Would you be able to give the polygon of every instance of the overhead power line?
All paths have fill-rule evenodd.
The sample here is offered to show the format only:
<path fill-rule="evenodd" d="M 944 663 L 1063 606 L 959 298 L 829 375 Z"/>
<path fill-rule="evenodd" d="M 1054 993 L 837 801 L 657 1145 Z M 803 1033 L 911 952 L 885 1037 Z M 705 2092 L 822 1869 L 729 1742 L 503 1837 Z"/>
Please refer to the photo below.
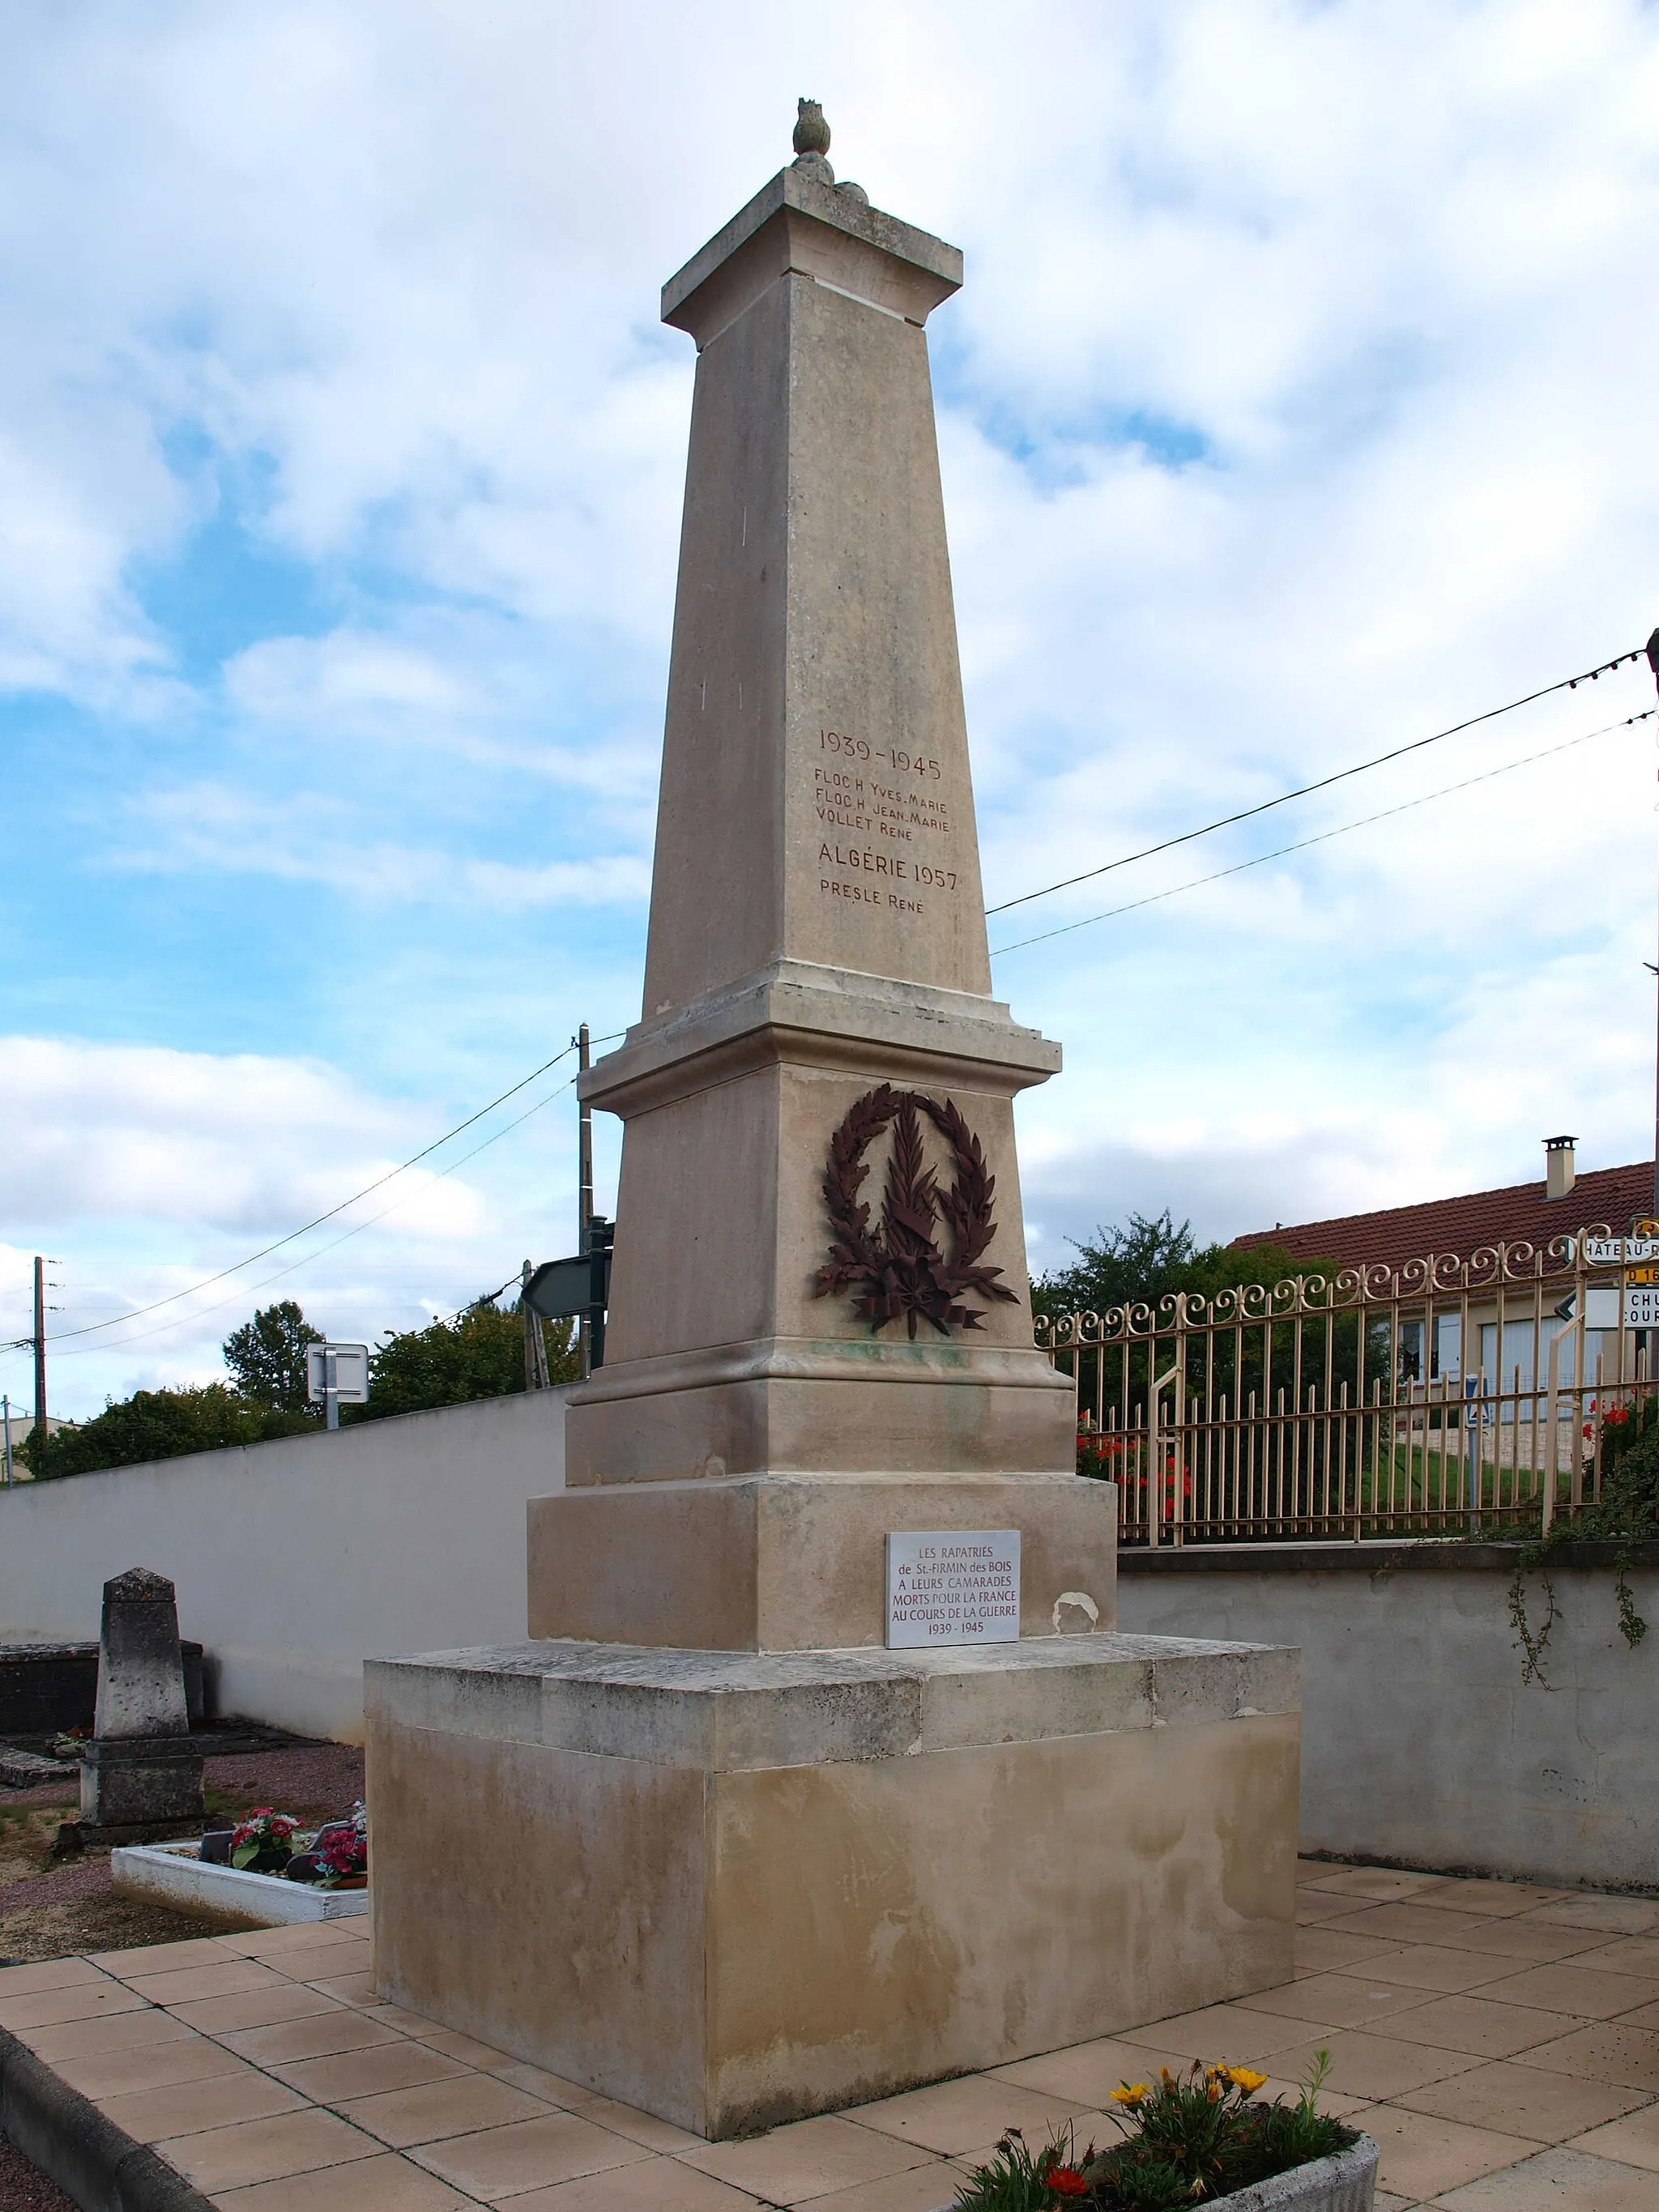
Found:
<path fill-rule="evenodd" d="M 410 1170 L 483 1119 L 569 1056 L 577 1048 L 574 1040 L 562 1051 L 514 1084 L 486 1105 L 468 1116 L 449 1131 L 423 1147 L 407 1160 L 311 1220 L 228 1267 L 183 1290 L 105 1321 L 61 1332 L 48 1340 L 54 1344 L 115 1328 L 197 1295 L 202 1291 L 228 1279 L 336 1218 L 349 1207 Z M 443 1173 L 447 1174 L 487 1146 L 480 1146 L 474 1152 L 454 1163 Z M 625 1033 L 618 1032 L 596 1041 L 601 1042 L 613 1041 Z M 495 1134 L 500 1136 L 519 1123 L 514 1121 Z M 367 1222 L 357 1225 L 366 1227 L 372 1224 Z M 325 1250 L 333 1249 L 331 1245 L 324 1247 Z M 518 1120 L 528 1119 L 527 1114 Z M 335 1243 L 346 1241 L 342 1237 Z"/>
<path fill-rule="evenodd" d="M 986 909 L 988 917 L 1034 901 L 1247 820 L 1431 745 L 1563 690 L 1573 690 L 1626 664 L 1648 657 L 1646 648 L 1638 647 L 1573 678 L 1563 679 L 1431 735 L 1402 745 L 1258 804 Z"/>
<path fill-rule="evenodd" d="M 1585 744 L 1601 736 L 1659 716 L 1659 708 L 1651 708 L 1559 744 L 1355 821 L 1344 824 L 1097 915 L 1091 915 L 994 950 L 992 958 L 1084 928 L 1234 875 L 1402 813 Z"/>
<path fill-rule="evenodd" d="M 410 1191 L 338 1236 L 254 1283 L 239 1284 L 231 1295 L 127 1337 L 90 1346 L 82 1345 L 57 1356 L 61 1358 L 95 1355 L 126 1346 L 219 1311 L 310 1265 L 406 1204 L 417 1194 Z M 571 1087 L 577 1079 L 572 1076 L 465 1154 L 437 1172 L 433 1180 L 442 1180 L 478 1156 Z"/>

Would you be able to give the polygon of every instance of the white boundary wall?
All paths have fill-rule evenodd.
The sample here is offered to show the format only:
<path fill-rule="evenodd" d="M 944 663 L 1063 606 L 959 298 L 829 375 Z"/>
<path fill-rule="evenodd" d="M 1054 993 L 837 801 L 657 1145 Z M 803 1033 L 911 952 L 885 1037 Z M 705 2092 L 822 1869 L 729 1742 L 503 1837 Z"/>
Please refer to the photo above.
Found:
<path fill-rule="evenodd" d="M 1507 1601 L 1515 1553 L 1506 1546 L 1379 1543 L 1194 1547 L 1119 1554 L 1118 1627 L 1125 1632 L 1300 1645 L 1303 1652 L 1301 1834 L 1304 1849 L 1437 1869 L 1490 1873 L 1569 1885 L 1659 1886 L 1659 1547 L 1644 1546 L 1630 1577 L 1637 1607 L 1652 1630 L 1632 1650 L 1616 1628 L 1611 1545 L 1577 1547 L 1551 1563 L 1559 1611 L 1545 1662 L 1550 1688 L 1526 1683 Z M 1536 1577 L 1527 1599 L 1534 1629 L 1547 1609 Z"/>
<path fill-rule="evenodd" d="M 181 1635 L 203 1642 L 208 1711 L 241 1715 L 342 1741 L 363 1741 L 362 1667 L 365 1658 L 524 1639 L 526 1632 L 526 1500 L 563 1487 L 564 1391 L 552 1390 L 483 1401 L 245 1447 L 0 1489 L 0 1643 L 96 1639 L 104 1581 L 137 1565 L 167 1575 L 176 1583 Z"/>

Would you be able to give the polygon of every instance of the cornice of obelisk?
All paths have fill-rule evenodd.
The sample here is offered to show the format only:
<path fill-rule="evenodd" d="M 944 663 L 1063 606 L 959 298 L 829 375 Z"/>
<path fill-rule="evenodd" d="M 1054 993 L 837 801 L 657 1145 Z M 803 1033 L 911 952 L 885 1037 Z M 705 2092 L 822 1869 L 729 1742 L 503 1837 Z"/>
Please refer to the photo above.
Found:
<path fill-rule="evenodd" d="M 960 288 L 964 267 L 961 250 L 869 204 L 860 186 L 835 182 L 833 170 L 806 133 L 807 150 L 775 177 L 661 288 L 661 319 L 692 335 L 700 349 L 729 325 L 759 294 L 787 271 L 797 273 L 920 326 L 934 307 Z M 823 145 L 830 137 L 817 113 Z"/>

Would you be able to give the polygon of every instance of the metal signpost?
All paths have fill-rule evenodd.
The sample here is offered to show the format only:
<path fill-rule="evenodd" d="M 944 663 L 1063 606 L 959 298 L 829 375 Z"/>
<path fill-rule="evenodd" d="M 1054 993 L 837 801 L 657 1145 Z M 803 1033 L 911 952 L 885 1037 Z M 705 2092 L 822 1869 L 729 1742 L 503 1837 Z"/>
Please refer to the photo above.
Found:
<path fill-rule="evenodd" d="M 577 1255 L 542 1264 L 526 1280 L 522 1295 L 533 1311 L 547 1319 L 575 1317 L 586 1324 L 592 1370 L 599 1368 L 604 1361 L 605 1311 L 608 1302 L 613 1225 L 606 1218 L 592 1215 L 588 1221 L 587 1249 Z"/>
<path fill-rule="evenodd" d="M 338 1429 L 340 1404 L 367 1403 L 369 1394 L 369 1346 L 361 1344 L 325 1342 L 307 1346 L 307 1399 L 325 1405 L 326 1428 Z"/>

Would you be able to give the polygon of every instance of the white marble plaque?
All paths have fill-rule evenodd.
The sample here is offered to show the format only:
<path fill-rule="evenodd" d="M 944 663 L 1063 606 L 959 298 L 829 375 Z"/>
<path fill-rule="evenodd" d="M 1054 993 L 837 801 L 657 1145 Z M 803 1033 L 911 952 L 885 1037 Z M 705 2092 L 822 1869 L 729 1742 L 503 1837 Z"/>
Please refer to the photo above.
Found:
<path fill-rule="evenodd" d="M 893 1648 L 974 1644 L 1018 1640 L 1020 1600 L 1020 1533 L 1017 1530 L 890 1532 L 887 1537 L 887 1647 Z"/>

